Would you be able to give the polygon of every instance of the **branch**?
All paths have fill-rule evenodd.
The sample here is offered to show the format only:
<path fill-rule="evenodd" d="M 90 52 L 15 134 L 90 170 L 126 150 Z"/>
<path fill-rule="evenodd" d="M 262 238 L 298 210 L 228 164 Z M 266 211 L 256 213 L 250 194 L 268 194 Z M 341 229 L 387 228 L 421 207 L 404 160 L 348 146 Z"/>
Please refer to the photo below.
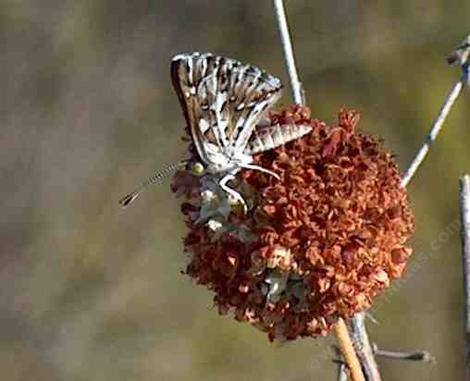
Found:
<path fill-rule="evenodd" d="M 438 116 L 434 122 L 427 136 L 425 141 L 418 151 L 404 175 L 401 182 L 402 186 L 406 187 L 416 173 L 419 168 L 426 157 L 432 145 L 436 139 L 450 111 L 461 92 L 463 86 L 466 81 L 466 74 L 464 73 L 461 80 L 458 81 L 448 95 L 442 107 Z"/>
<path fill-rule="evenodd" d="M 273 0 L 277 24 L 279 29 L 285 62 L 287 69 L 294 102 L 298 104 L 305 104 L 302 87 L 296 68 L 293 50 L 285 12 L 284 5 L 282 0 Z M 350 371 L 352 381 L 365 381 L 361 368 L 361 364 L 358 359 L 350 336 L 346 325 L 343 319 L 340 317 L 335 327 L 335 331 L 339 346 L 346 364 Z M 339 377 L 344 378 L 344 370 L 342 366 L 339 372 Z"/>
<path fill-rule="evenodd" d="M 406 187 L 413 177 L 426 157 L 432 145 L 437 138 L 449 113 L 462 90 L 464 85 L 468 83 L 468 67 L 467 63 L 470 53 L 470 33 L 465 39 L 447 58 L 447 62 L 450 64 L 458 64 L 461 66 L 463 73 L 459 81 L 454 86 L 446 98 L 435 121 L 434 122 L 427 136 L 425 141 L 410 164 L 403 177 L 401 183 L 403 187 Z"/>
<path fill-rule="evenodd" d="M 296 67 L 295 62 L 294 54 L 285 12 L 284 5 L 282 0 L 273 0 L 274 4 L 276 19 L 280 35 L 283 51 L 284 58 L 287 69 L 292 93 L 292 97 L 295 103 L 300 105 L 305 103 L 303 91 Z"/>
<path fill-rule="evenodd" d="M 377 357 L 383 357 L 389 359 L 414 361 L 431 363 L 435 361 L 429 352 L 425 351 L 410 352 L 410 353 L 405 352 L 391 351 L 379 349 L 375 344 L 373 347 L 374 355 Z"/>
<path fill-rule="evenodd" d="M 470 268 L 470 175 L 466 175 L 460 178 L 460 198 L 461 220 L 462 251 L 463 265 L 464 295 L 465 293 L 465 328 L 466 350 L 466 357 L 467 379 L 470 377 L 470 286 L 469 282 Z"/>
<path fill-rule="evenodd" d="M 341 363 L 338 364 L 338 366 L 337 381 L 347 381 L 347 375 L 346 370 L 347 368 L 345 364 L 341 362 Z"/>
<path fill-rule="evenodd" d="M 436 139 L 450 111 L 461 92 L 464 85 L 468 83 L 469 72 L 467 61 L 470 55 L 470 35 L 468 35 L 464 41 L 447 59 L 449 64 L 458 64 L 462 66 L 463 73 L 459 81 L 455 84 L 453 88 L 446 98 L 442 107 L 428 134 L 426 139 L 409 166 L 401 180 L 402 187 L 406 187 L 414 176 L 426 157 L 432 145 Z M 374 356 L 370 356 L 371 346 L 365 325 L 365 313 L 363 312 L 354 316 L 350 324 L 350 332 L 357 344 L 356 349 L 368 381 L 380 381 L 380 376 Z"/>
<path fill-rule="evenodd" d="M 354 316 L 349 323 L 349 330 L 354 342 L 356 352 L 360 360 L 365 376 L 368 381 L 381 381 L 381 376 L 375 358 L 372 346 L 369 339 L 365 324 L 366 312 L 361 312 Z"/>

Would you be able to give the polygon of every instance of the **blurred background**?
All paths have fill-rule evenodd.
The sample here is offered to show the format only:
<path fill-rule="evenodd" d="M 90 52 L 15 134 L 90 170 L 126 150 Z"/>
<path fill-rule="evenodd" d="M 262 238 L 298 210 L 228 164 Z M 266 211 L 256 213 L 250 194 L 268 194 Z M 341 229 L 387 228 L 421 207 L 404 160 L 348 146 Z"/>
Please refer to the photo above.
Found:
<path fill-rule="evenodd" d="M 270 344 L 263 333 L 227 317 L 219 317 L 212 307 L 211 293 L 179 273 L 186 263 L 181 241 L 185 230 L 178 203 L 169 189 L 169 182 L 153 189 L 123 212 L 116 201 L 161 166 L 181 159 L 186 147 L 180 140 L 185 123 L 169 78 L 169 60 L 177 53 L 197 50 L 214 52 L 258 65 L 287 82 L 271 1 L 72 0 L 1 0 L 0 5 L 1 124 L 0 141 L 1 210 L 0 215 L 0 367 L 3 380 L 66 381 L 147 380 L 203 381 L 222 380 L 334 380 L 336 370 L 332 362 L 331 339 L 306 339 L 284 344 Z M 383 138 L 387 147 L 395 153 L 401 168 L 405 169 L 422 141 L 446 95 L 460 75 L 458 68 L 446 66 L 444 57 L 469 33 L 470 2 L 451 0 L 323 1 L 291 0 L 286 3 L 300 73 L 314 116 L 332 123 L 340 106 L 347 106 L 362 111 L 362 130 Z M 378 300 L 373 312 L 380 325 L 369 324 L 372 339 L 382 348 L 409 351 L 425 348 L 437 358 L 435 364 L 380 361 L 385 380 L 452 380 L 464 377 L 463 303 L 458 224 L 458 176 L 470 170 L 470 99 L 467 91 L 458 102 L 428 160 L 409 187 L 416 218 L 415 252 L 405 279 Z M 288 90 L 279 105 L 290 103 Z"/>

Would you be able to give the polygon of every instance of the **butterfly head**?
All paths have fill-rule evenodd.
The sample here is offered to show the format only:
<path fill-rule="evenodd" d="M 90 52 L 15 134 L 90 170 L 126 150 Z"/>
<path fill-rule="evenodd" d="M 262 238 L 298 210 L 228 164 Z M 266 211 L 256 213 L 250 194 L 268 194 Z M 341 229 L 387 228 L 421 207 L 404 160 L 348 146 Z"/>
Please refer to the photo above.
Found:
<path fill-rule="evenodd" d="M 230 171 L 238 166 L 237 164 L 227 160 L 221 161 L 217 161 L 206 163 L 205 165 L 199 162 L 194 164 L 191 169 L 193 173 L 200 176 L 206 174 L 221 174 Z"/>
<path fill-rule="evenodd" d="M 212 174 L 223 173 L 228 171 L 237 166 L 232 164 L 227 161 L 222 161 L 212 162 L 205 164 L 201 162 L 197 161 L 189 164 L 188 170 L 193 174 L 197 176 L 202 176 L 208 174 Z"/>
<path fill-rule="evenodd" d="M 193 162 L 195 163 L 191 163 L 190 166 L 189 170 L 195 175 L 200 176 L 204 174 L 205 173 L 205 169 L 204 165 L 200 162 Z"/>
<path fill-rule="evenodd" d="M 251 155 L 241 154 L 231 158 L 223 155 L 217 155 L 217 157 L 212 156 L 210 161 L 206 162 L 196 161 L 188 163 L 186 169 L 195 175 L 200 176 L 207 174 L 221 174 L 229 172 L 232 172 L 237 169 L 242 168 L 252 163 L 253 159 Z"/>

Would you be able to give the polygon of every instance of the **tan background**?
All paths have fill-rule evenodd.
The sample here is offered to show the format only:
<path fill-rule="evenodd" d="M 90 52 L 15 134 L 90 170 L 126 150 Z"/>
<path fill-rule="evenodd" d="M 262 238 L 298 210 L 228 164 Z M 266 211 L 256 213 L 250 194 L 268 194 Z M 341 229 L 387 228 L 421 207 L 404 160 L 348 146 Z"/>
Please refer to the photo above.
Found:
<path fill-rule="evenodd" d="M 270 344 L 262 333 L 212 311 L 211 294 L 178 273 L 186 264 L 181 242 L 184 228 L 177 201 L 170 192 L 168 183 L 152 190 L 125 212 L 118 207 L 117 200 L 155 169 L 179 159 L 184 152 L 182 115 L 169 78 L 169 61 L 175 53 L 197 50 L 215 52 L 259 65 L 287 82 L 270 1 L 72 0 L 3 0 L 0 4 L 1 129 L 0 134 L 1 205 L 0 212 L 0 371 L 2 380 L 67 381 L 145 380 L 214 381 L 246 380 L 269 381 L 334 380 L 335 368 L 329 360 L 331 339 L 305 340 L 282 345 Z M 287 0 L 299 69 L 315 116 L 331 122 L 340 106 L 347 105 L 363 112 L 362 129 L 382 137 L 405 169 L 460 71 L 445 65 L 444 56 L 469 32 L 470 1 L 445 0 L 329 1 Z M 464 171 L 470 172 L 470 100 L 467 92 L 454 109 L 441 139 L 410 188 L 417 221 L 414 258 L 405 282 L 380 299 L 374 314 L 381 324 L 370 328 L 374 340 L 382 347 L 406 350 L 428 349 L 438 361 L 432 365 L 380 361 L 386 380 L 455 380 L 463 377 L 462 293 L 457 219 L 457 178 Z M 288 92 L 280 104 L 289 104 Z"/>

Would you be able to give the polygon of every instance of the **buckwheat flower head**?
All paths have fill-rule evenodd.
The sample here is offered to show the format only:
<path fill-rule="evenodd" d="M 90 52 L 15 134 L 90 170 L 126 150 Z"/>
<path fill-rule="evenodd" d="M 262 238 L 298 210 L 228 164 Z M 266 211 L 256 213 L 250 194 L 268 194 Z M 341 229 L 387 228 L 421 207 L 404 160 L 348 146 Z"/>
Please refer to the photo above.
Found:
<path fill-rule="evenodd" d="M 187 170 L 177 173 L 173 182 L 173 190 L 185 199 L 182 208 L 189 231 L 184 240 L 185 251 L 191 256 L 186 273 L 211 290 L 220 314 L 232 312 L 237 320 L 247 322 L 267 333 L 270 339 L 291 340 L 304 336 L 326 335 L 339 317 L 348 318 L 372 305 L 374 298 L 394 280 L 401 277 L 411 250 L 405 243 L 413 231 L 413 218 L 405 191 L 400 184 L 400 176 L 392 155 L 375 138 L 357 131 L 359 114 L 353 111 L 340 110 L 337 123 L 332 126 L 311 118 L 308 107 L 292 106 L 283 111 L 270 113 L 268 125 L 309 124 L 312 128 L 311 133 L 284 146 L 254 156 L 255 164 L 276 173 L 280 178 L 255 170 L 242 170 L 231 185 L 247 202 L 248 210 L 245 214 L 219 186 L 214 174 L 197 175 Z M 189 148 L 194 161 L 198 161 L 193 148 Z"/>

